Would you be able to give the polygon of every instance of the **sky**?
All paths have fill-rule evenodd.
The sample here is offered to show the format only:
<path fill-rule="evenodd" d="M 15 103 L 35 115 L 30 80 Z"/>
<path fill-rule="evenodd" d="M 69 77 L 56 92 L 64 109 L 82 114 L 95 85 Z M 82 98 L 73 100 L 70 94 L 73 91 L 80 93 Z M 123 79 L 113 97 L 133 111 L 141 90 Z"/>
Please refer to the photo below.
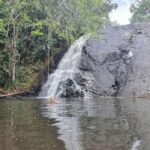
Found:
<path fill-rule="evenodd" d="M 115 21 L 121 25 L 129 24 L 130 23 L 129 19 L 130 19 L 132 15 L 129 10 L 130 9 L 130 5 L 136 0 L 112 0 L 113 2 L 118 4 L 118 8 L 117 9 L 112 11 L 109 16 L 110 16 L 110 20 L 113 21 Z"/>

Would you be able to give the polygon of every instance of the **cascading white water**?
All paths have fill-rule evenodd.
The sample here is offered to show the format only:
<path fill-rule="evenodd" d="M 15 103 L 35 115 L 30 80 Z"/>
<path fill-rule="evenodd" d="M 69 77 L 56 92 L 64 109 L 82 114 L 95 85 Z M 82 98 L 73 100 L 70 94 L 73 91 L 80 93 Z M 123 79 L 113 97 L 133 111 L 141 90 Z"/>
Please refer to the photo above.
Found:
<path fill-rule="evenodd" d="M 74 75 L 74 74 L 78 72 L 78 65 L 81 57 L 82 51 L 82 49 L 85 43 L 89 37 L 89 35 L 88 35 L 80 37 L 71 47 L 70 47 L 68 51 L 64 56 L 60 62 L 58 66 L 58 67 L 55 72 L 49 75 L 48 78 L 47 82 L 43 85 L 41 92 L 39 93 L 39 97 L 48 97 L 55 96 L 59 85 L 61 81 L 62 81 L 69 78 L 69 79 L 73 79 Z M 76 86 L 79 88 L 80 88 L 77 84 Z"/>

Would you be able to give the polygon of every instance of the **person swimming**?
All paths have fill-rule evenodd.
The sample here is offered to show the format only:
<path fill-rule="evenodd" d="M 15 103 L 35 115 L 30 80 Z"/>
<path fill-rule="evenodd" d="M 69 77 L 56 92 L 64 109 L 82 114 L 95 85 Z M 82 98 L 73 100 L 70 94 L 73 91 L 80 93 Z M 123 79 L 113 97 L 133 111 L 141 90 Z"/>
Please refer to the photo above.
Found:
<path fill-rule="evenodd" d="M 53 95 L 50 99 L 50 104 L 52 105 L 56 103 L 56 100 L 54 96 Z"/>

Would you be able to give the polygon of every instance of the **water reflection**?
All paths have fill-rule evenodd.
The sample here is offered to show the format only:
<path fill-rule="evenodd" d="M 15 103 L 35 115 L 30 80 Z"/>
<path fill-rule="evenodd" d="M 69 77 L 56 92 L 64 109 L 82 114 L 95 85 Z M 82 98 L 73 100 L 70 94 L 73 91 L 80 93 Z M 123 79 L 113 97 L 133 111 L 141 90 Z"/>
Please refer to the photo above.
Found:
<path fill-rule="evenodd" d="M 95 99 L 91 100 L 91 99 L 85 101 L 81 99 L 77 99 L 67 100 L 64 99 L 60 100 L 60 103 L 56 104 L 54 110 L 52 111 L 50 105 L 45 101 L 43 101 L 40 106 L 43 117 L 53 118 L 59 121 L 55 124 L 59 129 L 59 134 L 60 134 L 59 138 L 64 141 L 68 150 L 92 150 L 90 149 L 99 150 L 149 150 L 150 144 L 149 145 L 150 135 L 150 101 L 145 99 L 124 99 L 110 98 L 108 99 L 104 98 Z"/>
<path fill-rule="evenodd" d="M 78 103 L 74 103 L 72 106 L 70 102 L 62 101 L 58 103 L 55 104 L 55 106 L 53 106 L 47 101 L 43 101 L 41 104 L 40 108 L 44 117 L 53 118 L 58 122 L 54 124 L 55 126 L 59 127 L 59 134 L 60 134 L 59 138 L 64 141 L 66 145 L 66 149 L 73 150 L 78 150 L 82 149 L 81 146 L 80 142 L 80 138 L 79 134 L 80 134 L 79 122 L 77 118 L 77 113 L 81 113 L 78 111 L 83 110 L 82 108 L 78 108 L 79 104 Z"/>
<path fill-rule="evenodd" d="M 58 135 L 57 134 L 57 128 L 53 126 L 49 126 L 55 123 L 55 121 L 50 119 L 44 118 L 42 118 L 40 113 L 38 111 L 39 109 L 40 101 L 36 100 L 16 100 L 10 99 L 12 100 L 0 100 L 0 150 L 65 150 L 63 142 L 57 139 Z"/>
<path fill-rule="evenodd" d="M 66 149 L 71 150 L 139 150 L 150 150 L 150 99 L 130 99 L 100 98 L 98 99 L 89 99 L 85 100 L 79 99 L 66 100 L 66 99 L 59 100 L 59 102 L 52 106 L 48 100 L 6 100 L 0 101 L 0 150 L 62 150 Z"/>

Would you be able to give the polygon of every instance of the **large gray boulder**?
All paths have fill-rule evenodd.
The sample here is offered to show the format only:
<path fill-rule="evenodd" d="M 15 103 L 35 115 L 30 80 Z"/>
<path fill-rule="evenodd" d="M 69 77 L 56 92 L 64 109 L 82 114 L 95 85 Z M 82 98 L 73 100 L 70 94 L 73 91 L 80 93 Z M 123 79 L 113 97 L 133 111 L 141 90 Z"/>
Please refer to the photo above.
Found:
<path fill-rule="evenodd" d="M 86 91 L 92 95 L 101 96 L 142 96 L 150 94 L 150 24 L 137 24 L 133 25 L 130 25 L 114 27 L 110 27 L 101 32 L 100 37 L 96 39 L 89 39 L 87 43 L 83 48 L 81 60 L 79 66 L 78 66 L 81 72 L 82 80 L 84 82 L 79 82 L 81 87 Z"/>
<path fill-rule="evenodd" d="M 57 93 L 59 93 L 59 96 L 63 98 L 67 98 L 74 97 L 74 98 L 79 97 L 83 97 L 84 96 L 84 92 L 80 89 L 79 90 L 77 86 L 74 81 L 74 80 L 68 78 L 68 79 L 65 80 L 61 82 L 58 88 Z"/>

